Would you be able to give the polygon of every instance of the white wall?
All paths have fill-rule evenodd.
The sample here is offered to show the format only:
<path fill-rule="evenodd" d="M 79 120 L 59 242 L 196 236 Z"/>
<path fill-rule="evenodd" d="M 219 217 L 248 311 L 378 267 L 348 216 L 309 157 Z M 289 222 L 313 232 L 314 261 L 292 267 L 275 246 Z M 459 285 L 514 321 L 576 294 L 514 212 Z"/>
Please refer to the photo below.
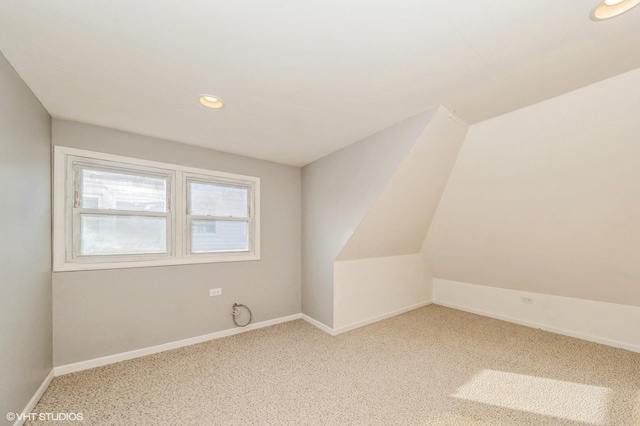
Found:
<path fill-rule="evenodd" d="M 440 105 L 435 111 L 431 119 L 389 180 L 380 194 L 338 255 L 336 260 L 346 260 L 414 254 L 419 252 L 464 139 L 469 126 Z"/>
<path fill-rule="evenodd" d="M 640 306 L 640 142 L 640 68 L 559 97 L 471 126 L 425 241 L 425 257 L 434 276 L 439 278 L 515 290 L 628 305 Z"/>
<path fill-rule="evenodd" d="M 355 231 L 340 252 L 334 265 L 334 330 L 340 330 L 353 328 L 426 304 L 430 299 L 432 278 L 419 252 L 466 133 L 468 126 L 443 107 L 438 107 L 409 152 L 397 168 Z"/>
<path fill-rule="evenodd" d="M 300 193 L 301 169 L 297 168 L 89 125 L 53 119 L 53 144 L 253 176 L 261 177 L 261 261 L 256 261 L 53 273 L 54 364 L 58 366 L 181 340 L 234 328 L 229 309 L 234 302 L 243 303 L 252 308 L 254 323 L 300 313 L 301 307 L 300 285 L 301 205 Z M 209 297 L 209 288 L 222 288 L 223 296 Z"/>
<path fill-rule="evenodd" d="M 435 111 L 430 111 L 404 121 L 308 165 L 302 169 L 302 201 L 303 245 L 302 313 L 328 326 L 333 327 L 333 263 L 336 257 L 371 206 L 378 197 L 401 162 L 415 143 Z"/>
<path fill-rule="evenodd" d="M 419 254 L 406 255 L 335 262 L 334 267 L 334 329 L 337 334 L 361 326 L 425 305 L 431 301 L 432 285 L 432 277 Z"/>
<path fill-rule="evenodd" d="M 51 274 L 50 157 L 51 117 L 4 57 L 0 53 L 0 209 L 2 213 L 0 226 L 0 424 L 11 424 L 4 416 L 9 412 L 22 412 L 51 371 L 52 365 Z"/>
<path fill-rule="evenodd" d="M 630 350 L 640 352 L 640 307 L 578 299 L 485 286 L 438 279 L 433 279 L 433 299 L 434 303 L 532 327 Z M 522 303 L 522 297 L 530 299 L 531 304 Z"/>

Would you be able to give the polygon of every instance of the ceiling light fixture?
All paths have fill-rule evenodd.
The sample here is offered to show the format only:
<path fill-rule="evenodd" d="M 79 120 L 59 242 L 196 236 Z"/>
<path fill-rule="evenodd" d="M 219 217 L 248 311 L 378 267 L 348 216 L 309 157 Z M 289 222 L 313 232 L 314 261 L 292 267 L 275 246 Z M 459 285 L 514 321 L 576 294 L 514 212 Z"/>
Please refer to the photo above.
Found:
<path fill-rule="evenodd" d="M 205 95 L 200 95 L 199 100 L 200 104 L 208 108 L 217 109 L 223 108 L 224 104 L 221 99 L 217 97 L 212 95 L 204 94 Z"/>
<path fill-rule="evenodd" d="M 636 6 L 640 4 L 640 0 L 604 0 L 591 12 L 591 19 L 595 21 L 607 20 L 627 12 Z"/>

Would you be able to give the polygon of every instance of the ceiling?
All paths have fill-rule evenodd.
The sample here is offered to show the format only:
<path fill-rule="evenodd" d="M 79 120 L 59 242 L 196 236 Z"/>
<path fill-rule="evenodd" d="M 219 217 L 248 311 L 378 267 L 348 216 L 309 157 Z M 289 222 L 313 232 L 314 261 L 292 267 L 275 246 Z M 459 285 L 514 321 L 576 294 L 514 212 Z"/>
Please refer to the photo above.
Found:
<path fill-rule="evenodd" d="M 393 124 L 441 103 L 472 124 L 639 67 L 640 67 L 640 7 L 611 21 L 593 22 L 588 17 L 598 0 L 322 0 L 221 1 L 217 0 L 113 0 L 107 1 L 47 0 L 0 0 L 0 49 L 53 116 L 299 166 L 304 165 Z M 203 93 L 217 95 L 227 103 L 223 110 L 210 110 L 199 105 L 196 98 Z"/>

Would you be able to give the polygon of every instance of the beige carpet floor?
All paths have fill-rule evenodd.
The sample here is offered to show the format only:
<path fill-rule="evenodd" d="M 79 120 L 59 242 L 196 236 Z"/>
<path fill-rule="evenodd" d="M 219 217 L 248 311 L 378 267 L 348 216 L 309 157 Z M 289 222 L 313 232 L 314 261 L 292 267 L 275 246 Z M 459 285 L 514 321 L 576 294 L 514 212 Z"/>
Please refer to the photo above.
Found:
<path fill-rule="evenodd" d="M 640 354 L 541 331 L 438 306 L 432 305 L 333 338 L 300 320 L 150 356 L 55 378 L 33 412 L 82 413 L 84 422 L 30 422 L 26 424 L 143 425 L 533 425 L 640 425 Z"/>

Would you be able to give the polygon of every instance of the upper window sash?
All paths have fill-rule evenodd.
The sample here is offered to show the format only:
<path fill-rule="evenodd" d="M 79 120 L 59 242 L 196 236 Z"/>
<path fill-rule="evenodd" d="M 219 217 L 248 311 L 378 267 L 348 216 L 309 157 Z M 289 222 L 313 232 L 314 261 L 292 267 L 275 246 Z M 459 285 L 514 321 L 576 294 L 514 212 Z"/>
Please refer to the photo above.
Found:
<path fill-rule="evenodd" d="M 140 177 L 146 177 L 165 181 L 165 207 L 163 212 L 155 210 L 154 213 L 170 213 L 172 209 L 172 188 L 175 177 L 175 173 L 164 171 L 150 169 L 146 167 L 128 167 L 127 165 L 107 162 L 98 160 L 92 161 L 85 158 L 80 158 L 70 157 L 72 175 L 67 176 L 73 178 L 74 186 L 73 208 L 88 209 L 87 207 L 82 207 L 82 199 L 84 192 L 82 175 L 83 171 L 92 171 Z M 110 210 L 120 212 L 124 212 L 129 209 L 116 208 L 106 209 L 98 209 L 106 212 Z M 128 210 L 131 212 L 137 213 L 145 210 Z"/>
<path fill-rule="evenodd" d="M 249 182 L 242 182 L 238 180 L 227 180 L 212 178 L 206 178 L 190 175 L 185 175 L 186 199 L 186 214 L 195 217 L 201 217 L 225 219 L 250 219 L 252 214 L 252 205 L 254 186 Z M 191 184 L 198 184 L 225 187 L 241 189 L 247 191 L 246 208 L 245 215 L 230 215 L 194 214 L 194 210 L 191 203 L 192 203 Z"/>

